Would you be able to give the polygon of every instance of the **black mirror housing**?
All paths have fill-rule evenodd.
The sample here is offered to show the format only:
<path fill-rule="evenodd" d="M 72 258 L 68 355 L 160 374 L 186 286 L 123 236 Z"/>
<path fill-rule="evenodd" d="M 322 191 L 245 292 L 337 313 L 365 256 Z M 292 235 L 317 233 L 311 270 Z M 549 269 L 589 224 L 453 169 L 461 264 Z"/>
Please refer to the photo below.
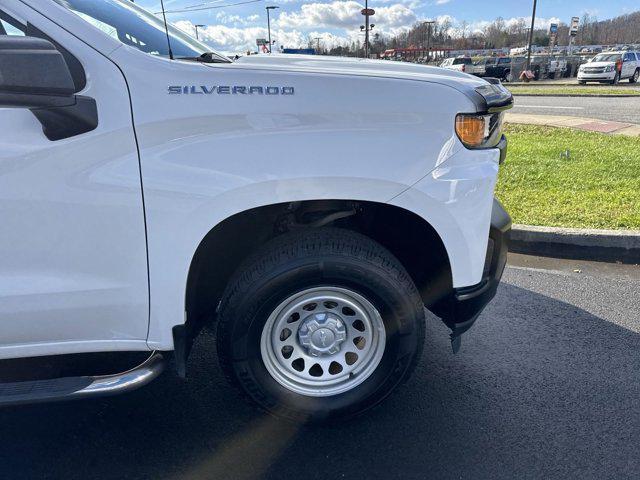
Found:
<path fill-rule="evenodd" d="M 75 94 L 75 85 L 64 57 L 50 41 L 39 38 L 15 36 L 0 36 L 0 107 L 19 108 L 29 108 L 42 124 L 44 134 L 51 140 L 58 140 L 90 131 L 96 128 L 98 124 L 97 110 L 95 100 Z"/>
<path fill-rule="evenodd" d="M 32 37 L 8 36 L 0 36 L 0 106 L 7 107 L 33 107 L 60 106 L 73 103 L 74 85 L 72 77 L 61 53 L 48 41 Z"/>

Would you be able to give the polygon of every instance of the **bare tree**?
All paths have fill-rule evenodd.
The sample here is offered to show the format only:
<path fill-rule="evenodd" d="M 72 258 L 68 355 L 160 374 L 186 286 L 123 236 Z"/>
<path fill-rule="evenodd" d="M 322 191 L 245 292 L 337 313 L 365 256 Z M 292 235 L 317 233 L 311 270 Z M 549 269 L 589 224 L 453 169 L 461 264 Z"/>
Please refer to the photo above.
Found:
<path fill-rule="evenodd" d="M 458 26 L 459 36 L 452 38 L 452 23 L 447 17 L 431 25 L 431 46 L 437 48 L 474 47 L 483 46 L 487 48 L 498 48 L 522 46 L 526 45 L 528 21 L 525 17 L 507 25 L 503 18 L 498 17 L 480 32 L 469 32 L 469 22 L 463 21 Z M 640 43 L 640 11 L 599 22 L 596 17 L 588 14 L 583 15 L 578 34 L 574 41 L 575 45 L 595 44 L 610 45 L 620 43 Z M 390 38 L 380 35 L 374 42 L 376 52 L 382 52 L 387 49 L 425 46 L 429 27 L 423 22 L 418 22 L 412 29 Z M 362 43 L 359 39 L 346 46 L 332 48 L 329 53 L 341 55 L 361 55 Z M 543 46 L 549 44 L 548 30 L 539 28 L 534 31 L 534 44 Z M 569 37 L 569 26 L 561 22 L 558 28 L 558 45 L 567 45 Z M 312 47 L 317 43 L 310 36 L 307 44 Z"/>

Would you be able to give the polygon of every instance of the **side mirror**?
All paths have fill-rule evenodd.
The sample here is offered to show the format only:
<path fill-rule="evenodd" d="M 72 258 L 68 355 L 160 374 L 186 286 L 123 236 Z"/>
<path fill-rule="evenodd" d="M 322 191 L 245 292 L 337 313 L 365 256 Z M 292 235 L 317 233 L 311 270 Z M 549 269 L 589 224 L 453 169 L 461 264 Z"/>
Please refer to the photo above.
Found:
<path fill-rule="evenodd" d="M 97 107 L 93 99 L 75 94 L 75 86 L 69 69 L 62 55 L 51 42 L 40 38 L 16 36 L 0 36 L 0 107 L 19 108 L 29 108 L 42 125 L 44 134 L 51 140 L 59 140 L 90 131 L 96 128 L 98 124 Z"/>
<path fill-rule="evenodd" d="M 50 42 L 39 38 L 14 36 L 1 36 L 0 41 L 0 94 L 0 106 L 7 107 L 43 108 L 68 106 L 74 104 L 74 84 L 68 68 L 62 56 Z"/>

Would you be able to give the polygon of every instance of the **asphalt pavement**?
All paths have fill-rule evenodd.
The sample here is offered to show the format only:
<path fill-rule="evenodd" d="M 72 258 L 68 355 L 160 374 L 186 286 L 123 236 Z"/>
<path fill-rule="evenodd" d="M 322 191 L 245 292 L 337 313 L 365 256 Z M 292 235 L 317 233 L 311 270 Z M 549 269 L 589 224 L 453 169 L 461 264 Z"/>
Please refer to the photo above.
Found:
<path fill-rule="evenodd" d="M 12 479 L 261 479 L 486 479 L 608 479 L 638 478 L 640 455 L 640 267 L 512 256 L 496 298 L 463 340 L 461 353 L 452 355 L 446 328 L 430 316 L 424 354 L 412 379 L 379 407 L 359 419 L 320 426 L 298 426 L 257 413 L 226 384 L 217 366 L 211 333 L 200 338 L 193 353 L 189 380 L 183 381 L 168 373 L 145 388 L 123 396 L 70 403 L 16 407 L 0 411 L 0 478 Z"/>
<path fill-rule="evenodd" d="M 610 121 L 634 123 L 640 124 L 640 96 L 632 97 L 561 97 L 539 96 L 520 96 L 516 95 L 513 113 L 520 113 L 550 115 L 566 115 L 593 118 Z"/>

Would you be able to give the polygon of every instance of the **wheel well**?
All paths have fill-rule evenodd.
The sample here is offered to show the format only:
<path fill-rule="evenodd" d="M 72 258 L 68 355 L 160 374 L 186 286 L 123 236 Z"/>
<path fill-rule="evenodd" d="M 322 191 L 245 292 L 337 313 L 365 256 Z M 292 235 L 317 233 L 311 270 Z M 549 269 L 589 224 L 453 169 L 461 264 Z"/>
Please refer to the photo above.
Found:
<path fill-rule="evenodd" d="M 402 208 L 382 203 L 341 200 L 315 200 L 309 201 L 275 204 L 252 209 L 233 215 L 216 226 L 203 238 L 193 257 L 187 281 L 186 304 L 188 331 L 195 335 L 203 324 L 215 318 L 215 311 L 229 279 L 245 258 L 267 241 L 282 233 L 300 228 L 320 228 L 327 225 L 354 230 L 366 235 L 389 249 L 407 269 L 423 298 L 425 305 L 430 306 L 451 292 L 452 280 L 449 259 L 440 237 L 431 225 L 419 216 Z"/>

